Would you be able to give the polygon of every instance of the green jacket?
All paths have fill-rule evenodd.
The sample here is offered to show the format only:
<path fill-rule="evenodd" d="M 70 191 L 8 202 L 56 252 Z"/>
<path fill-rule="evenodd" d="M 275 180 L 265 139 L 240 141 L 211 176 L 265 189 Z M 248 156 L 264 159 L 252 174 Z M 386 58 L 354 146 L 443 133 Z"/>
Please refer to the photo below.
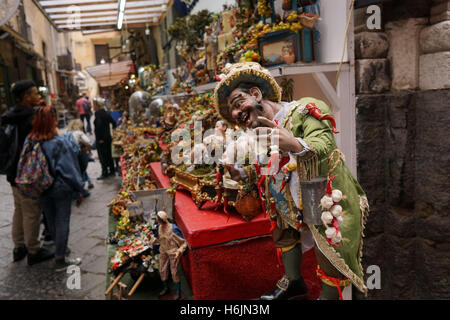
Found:
<path fill-rule="evenodd" d="M 367 199 L 364 192 L 345 164 L 343 160 L 338 160 L 338 152 L 330 120 L 319 120 L 309 114 L 305 106 L 309 103 L 314 103 L 324 115 L 333 115 L 330 109 L 323 101 L 308 97 L 299 100 L 297 104 L 292 108 L 281 125 L 290 128 L 294 136 L 303 139 L 311 150 L 303 156 L 297 156 L 297 171 L 300 181 L 312 177 L 305 174 L 306 170 L 313 172 L 319 170 L 312 176 L 319 176 L 330 177 L 337 175 L 332 182 L 332 188 L 341 190 L 345 198 L 339 202 L 343 209 L 343 217 L 344 221 L 340 228 L 343 240 L 338 243 L 341 247 L 336 247 L 328 244 L 325 237 L 325 225 L 307 225 L 312 233 L 317 246 L 333 265 L 355 285 L 361 292 L 368 293 L 363 280 L 363 272 L 361 264 L 363 231 L 369 209 Z M 277 196 L 273 194 L 278 211 L 286 211 L 286 201 L 277 201 Z M 276 193 L 279 187 L 275 185 L 280 183 L 278 178 L 274 186 L 269 186 L 271 192 Z M 284 188 L 284 193 L 289 192 L 288 188 Z M 335 169 L 330 174 L 330 170 L 336 165 Z M 297 195 L 291 197 L 301 196 Z"/>

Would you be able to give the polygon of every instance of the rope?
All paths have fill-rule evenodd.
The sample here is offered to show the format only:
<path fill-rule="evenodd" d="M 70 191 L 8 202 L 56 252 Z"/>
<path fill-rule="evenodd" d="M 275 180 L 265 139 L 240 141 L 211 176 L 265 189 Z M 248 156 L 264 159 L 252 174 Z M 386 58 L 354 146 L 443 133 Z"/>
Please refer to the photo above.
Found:
<path fill-rule="evenodd" d="M 340 62 L 337 73 L 336 78 L 336 89 L 337 87 L 339 78 L 341 71 L 342 66 L 345 53 L 347 38 L 350 23 L 353 13 L 354 4 L 355 0 L 352 0 L 352 1 L 346 27 L 344 38 L 344 43 L 343 50 Z"/>
<path fill-rule="evenodd" d="M 334 172 L 341 160 L 344 161 L 345 161 L 344 156 L 340 151 L 339 149 L 335 149 L 331 154 L 328 160 L 328 165 L 332 166 L 331 165 L 333 164 L 332 168 L 328 171 L 327 178 L 327 180 L 330 180 L 330 177 L 333 172 Z M 337 153 L 338 156 L 336 160 L 333 165 L 334 157 L 335 153 Z"/>

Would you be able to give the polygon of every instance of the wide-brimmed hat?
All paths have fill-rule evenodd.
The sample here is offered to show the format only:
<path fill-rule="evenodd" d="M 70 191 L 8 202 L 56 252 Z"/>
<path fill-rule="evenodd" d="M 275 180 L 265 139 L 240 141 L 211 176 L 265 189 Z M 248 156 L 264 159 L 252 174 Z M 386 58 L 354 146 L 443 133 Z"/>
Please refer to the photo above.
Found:
<path fill-rule="evenodd" d="M 239 63 L 233 64 L 224 68 L 223 73 L 219 76 L 221 79 L 217 85 L 214 92 L 214 100 L 216 109 L 219 114 L 229 125 L 234 126 L 237 124 L 232 118 L 227 102 L 227 98 L 236 87 L 241 83 L 253 83 L 260 88 L 261 88 L 264 93 L 264 98 L 276 102 L 281 102 L 282 90 L 268 70 L 262 67 L 259 63 L 253 62 L 243 62 Z"/>

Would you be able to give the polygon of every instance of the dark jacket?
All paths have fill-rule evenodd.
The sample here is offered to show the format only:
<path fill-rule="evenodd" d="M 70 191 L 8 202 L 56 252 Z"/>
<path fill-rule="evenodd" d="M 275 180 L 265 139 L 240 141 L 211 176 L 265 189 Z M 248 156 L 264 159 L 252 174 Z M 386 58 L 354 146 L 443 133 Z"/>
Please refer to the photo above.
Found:
<path fill-rule="evenodd" d="M 95 128 L 94 130 L 96 138 L 97 143 L 99 142 L 98 141 L 102 140 L 106 142 L 111 140 L 110 124 L 112 124 L 114 129 L 115 127 L 116 129 L 116 123 L 109 113 L 105 110 L 101 109 L 95 112 L 95 117 L 94 124 Z"/>
<path fill-rule="evenodd" d="M 47 195 L 50 193 L 58 192 L 58 194 L 65 194 L 70 197 L 72 192 L 82 193 L 84 184 L 82 180 L 77 157 L 73 152 L 69 145 L 67 140 L 60 136 L 55 136 L 53 139 L 40 142 L 48 163 L 50 172 L 55 180 L 52 186 L 45 194 Z"/>
<path fill-rule="evenodd" d="M 32 129 L 32 120 L 33 122 L 35 112 L 33 108 L 26 107 L 22 106 L 15 106 L 8 109 L 2 116 L 2 123 L 6 124 L 10 124 L 18 126 L 19 132 L 19 145 L 23 147 L 25 139 Z M 16 152 L 15 164 L 11 170 L 11 172 L 7 173 L 7 180 L 11 185 L 15 185 L 15 181 L 17 169 L 17 165 L 20 157 L 20 153 L 22 149 L 21 148 Z"/>

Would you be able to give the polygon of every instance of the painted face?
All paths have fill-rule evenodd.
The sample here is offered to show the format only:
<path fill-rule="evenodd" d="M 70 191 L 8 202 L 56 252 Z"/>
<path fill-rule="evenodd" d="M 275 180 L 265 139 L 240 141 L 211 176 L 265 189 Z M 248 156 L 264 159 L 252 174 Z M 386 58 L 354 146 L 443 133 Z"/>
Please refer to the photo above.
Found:
<path fill-rule="evenodd" d="M 257 116 L 264 116 L 264 113 L 259 103 L 257 102 L 255 97 L 249 94 L 244 92 L 240 89 L 234 89 L 230 95 L 227 100 L 228 106 L 231 112 L 231 116 L 239 125 L 244 126 L 250 128 L 254 128 L 258 126 Z M 260 108 L 257 107 L 260 106 Z"/>

